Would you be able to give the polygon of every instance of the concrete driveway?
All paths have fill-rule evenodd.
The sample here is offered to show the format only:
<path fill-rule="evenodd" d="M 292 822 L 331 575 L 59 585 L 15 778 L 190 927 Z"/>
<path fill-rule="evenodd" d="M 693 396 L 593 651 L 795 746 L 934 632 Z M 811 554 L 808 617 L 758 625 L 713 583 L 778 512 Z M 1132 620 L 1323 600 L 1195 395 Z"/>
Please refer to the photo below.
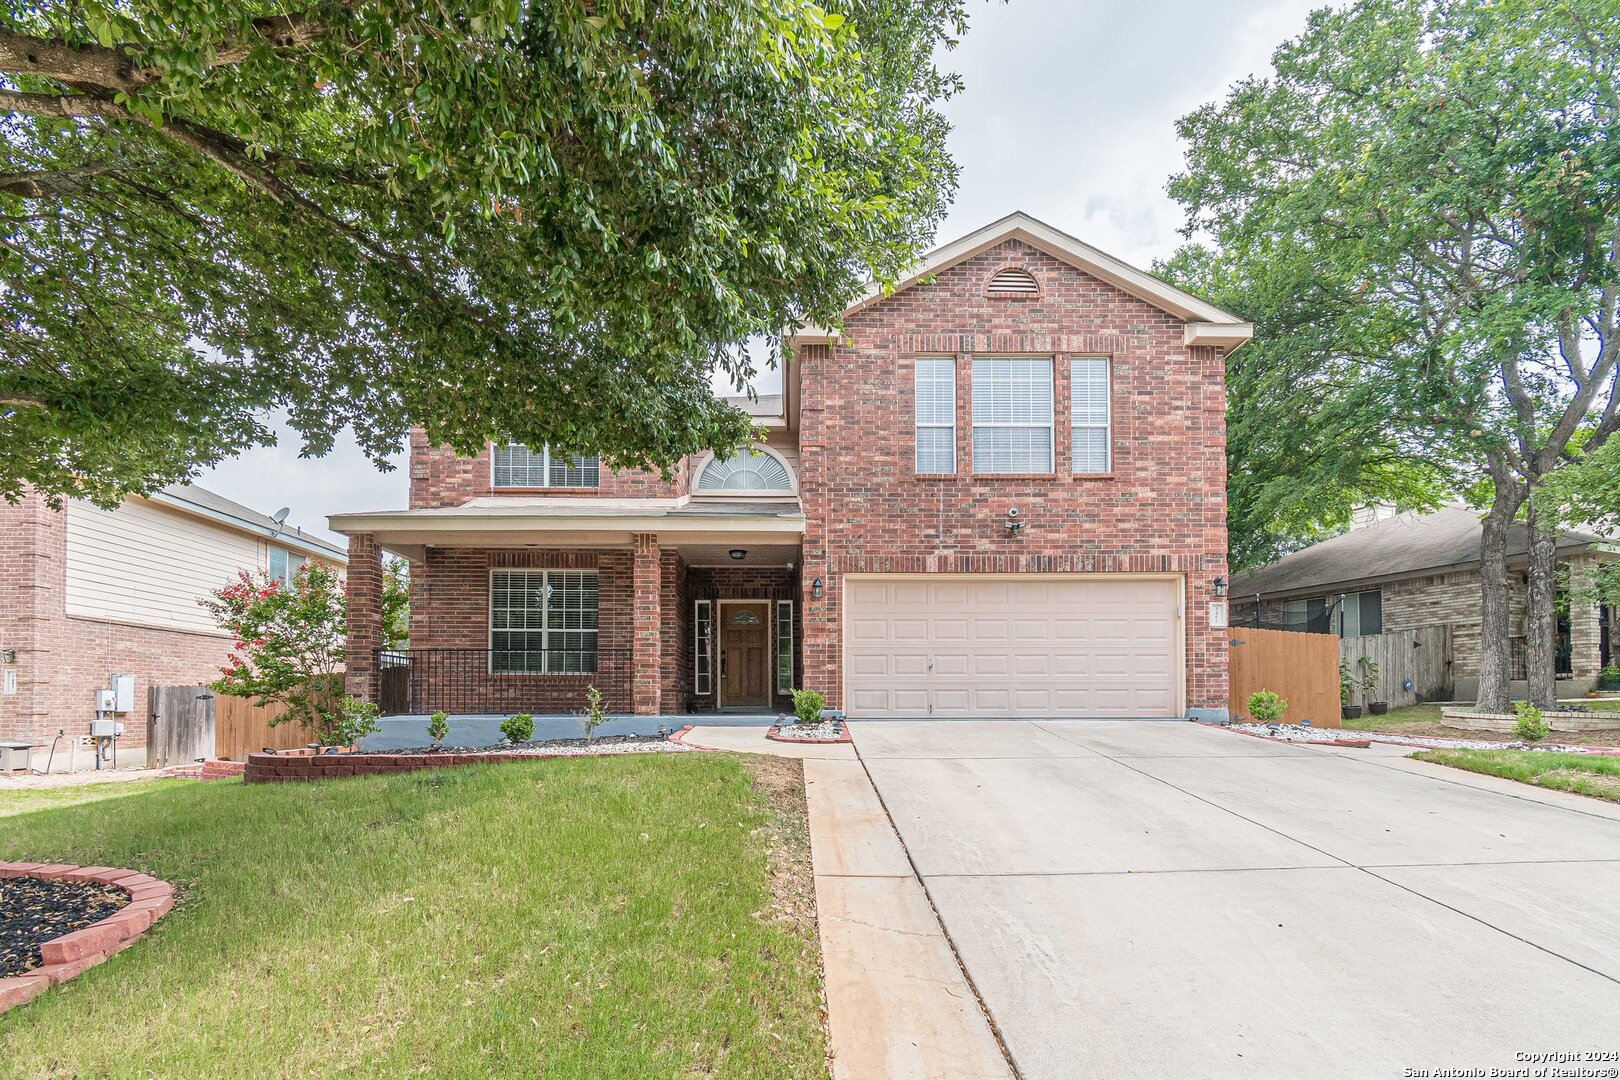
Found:
<path fill-rule="evenodd" d="M 1620 1052 L 1620 807 L 1407 760 L 1401 747 L 1356 750 L 1280 745 L 1186 722 L 992 721 L 853 723 L 856 748 L 969 975 L 1020 1074 L 1025 1078 L 1374 1077 L 1441 1075 L 1440 1069 L 1521 1067 L 1527 1055 L 1572 1051 Z"/>

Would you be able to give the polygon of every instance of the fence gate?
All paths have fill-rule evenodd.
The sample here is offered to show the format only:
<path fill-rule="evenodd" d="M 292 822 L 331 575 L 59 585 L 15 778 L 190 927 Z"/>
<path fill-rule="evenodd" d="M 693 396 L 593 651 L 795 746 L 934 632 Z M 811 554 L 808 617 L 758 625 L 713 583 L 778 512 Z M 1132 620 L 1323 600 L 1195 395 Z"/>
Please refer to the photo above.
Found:
<path fill-rule="evenodd" d="M 1289 702 L 1282 722 L 1295 723 L 1308 719 L 1314 727 L 1341 727 L 1338 669 L 1340 640 L 1334 635 L 1279 630 L 1233 627 L 1229 632 L 1229 707 L 1232 718 L 1248 718 L 1247 700 L 1256 690 L 1272 690 Z"/>
<path fill-rule="evenodd" d="M 157 768 L 189 764 L 215 755 L 215 695 L 208 687 L 195 685 L 173 686 L 152 685 L 149 689 L 148 730 L 147 737 L 148 767 Z"/>

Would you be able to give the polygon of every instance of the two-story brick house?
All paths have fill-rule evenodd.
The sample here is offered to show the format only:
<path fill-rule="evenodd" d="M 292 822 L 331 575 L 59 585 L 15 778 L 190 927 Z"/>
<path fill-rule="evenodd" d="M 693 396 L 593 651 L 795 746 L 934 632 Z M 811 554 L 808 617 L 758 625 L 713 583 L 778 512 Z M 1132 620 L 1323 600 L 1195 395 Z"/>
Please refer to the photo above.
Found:
<path fill-rule="evenodd" d="M 1209 621 L 1226 569 L 1223 357 L 1250 337 L 1248 324 L 1025 215 L 1014 214 L 934 252 L 889 296 L 874 288 L 846 312 L 841 334 L 808 330 L 793 337 L 781 395 L 757 403 L 760 443 L 727 461 L 694 455 L 667 481 L 655 474 L 608 472 L 590 458 L 554 459 L 543 449 L 498 445 L 471 459 L 412 440 L 410 509 L 333 516 L 332 527 L 350 536 L 350 689 L 398 711 L 577 710 L 587 683 L 602 689 L 610 709 L 652 715 L 716 709 L 779 710 L 793 686 L 817 688 L 852 717 L 1147 716 L 1220 715 L 1226 707 L 1226 634 Z M 378 652 L 378 548 L 402 554 L 412 562 L 411 650 L 399 655 Z"/>

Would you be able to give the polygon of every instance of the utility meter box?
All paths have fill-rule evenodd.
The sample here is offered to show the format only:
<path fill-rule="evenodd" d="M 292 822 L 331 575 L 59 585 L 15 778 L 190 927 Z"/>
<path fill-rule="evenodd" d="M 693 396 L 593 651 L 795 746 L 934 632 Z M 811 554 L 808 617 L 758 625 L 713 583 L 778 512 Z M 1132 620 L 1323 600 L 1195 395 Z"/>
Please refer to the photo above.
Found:
<path fill-rule="evenodd" d="M 134 676 L 129 674 L 114 674 L 111 679 L 111 687 L 114 693 L 114 701 L 110 711 L 123 714 L 134 712 Z"/>
<path fill-rule="evenodd" d="M 92 738 L 111 738 L 117 735 L 118 722 L 108 719 L 98 719 L 92 721 L 90 727 L 90 734 Z"/>
<path fill-rule="evenodd" d="M 95 710 L 99 713 L 109 713 L 115 711 L 116 699 L 116 690 L 109 688 L 95 690 Z"/>

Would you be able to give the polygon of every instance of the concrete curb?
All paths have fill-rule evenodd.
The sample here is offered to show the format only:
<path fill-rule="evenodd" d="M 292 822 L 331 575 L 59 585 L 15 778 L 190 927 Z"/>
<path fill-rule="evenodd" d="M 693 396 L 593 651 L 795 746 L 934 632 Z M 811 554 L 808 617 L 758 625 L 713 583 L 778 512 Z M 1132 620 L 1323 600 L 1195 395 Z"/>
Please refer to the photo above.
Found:
<path fill-rule="evenodd" d="M 0 978 L 0 1013 L 30 1001 L 50 987 L 68 980 L 129 946 L 174 907 L 174 892 L 171 884 L 133 870 L 104 867 L 0 862 L 0 878 L 33 878 L 115 885 L 130 895 L 130 902 L 116 913 L 100 921 L 43 943 L 40 948 L 42 964 L 18 976 Z"/>

